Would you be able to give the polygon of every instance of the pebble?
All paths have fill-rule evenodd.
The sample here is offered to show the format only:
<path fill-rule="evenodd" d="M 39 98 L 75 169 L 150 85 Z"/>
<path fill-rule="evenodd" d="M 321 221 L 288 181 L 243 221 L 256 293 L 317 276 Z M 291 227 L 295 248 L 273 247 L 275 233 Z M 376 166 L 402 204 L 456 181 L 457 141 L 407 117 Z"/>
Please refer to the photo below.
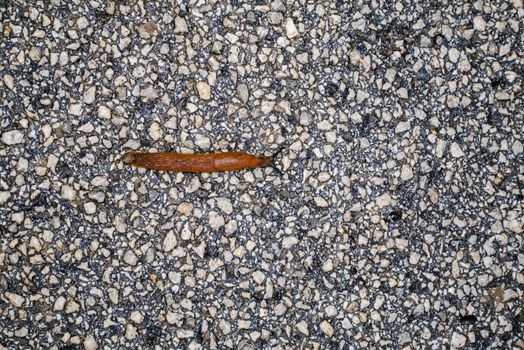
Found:
<path fill-rule="evenodd" d="M 330 338 L 333 336 L 334 332 L 334 330 L 331 324 L 325 320 L 320 323 L 320 327 L 322 331 L 326 336 Z"/>
<path fill-rule="evenodd" d="M 309 336 L 309 332 L 308 325 L 306 321 L 301 321 L 296 324 L 296 329 L 303 334 L 307 336 Z"/>
<path fill-rule="evenodd" d="M 24 139 L 24 135 L 21 131 L 17 130 L 10 130 L 12 131 L 7 131 L 2 133 L 2 135 L 1 139 L 4 144 L 9 145 L 14 145 L 22 143 Z"/>
<path fill-rule="evenodd" d="M 455 332 L 452 335 L 451 342 L 451 346 L 454 348 L 461 348 L 465 346 L 467 338 L 463 335 L 459 333 Z"/>
<path fill-rule="evenodd" d="M 124 261 L 129 265 L 134 266 L 137 264 L 138 260 L 138 259 L 135 253 L 131 250 L 127 250 L 124 256 Z"/>
<path fill-rule="evenodd" d="M 81 116 L 83 113 L 83 108 L 82 104 L 70 104 L 68 107 L 68 113 L 74 116 Z"/>
<path fill-rule="evenodd" d="M 83 98 L 83 102 L 87 104 L 91 104 L 95 101 L 96 97 L 96 87 L 94 86 L 90 87 L 89 87 L 84 94 Z"/>
<path fill-rule="evenodd" d="M 455 142 L 453 142 L 450 147 L 450 150 L 452 157 L 456 158 L 460 158 L 465 156 L 465 155 L 460 146 Z"/>
<path fill-rule="evenodd" d="M 377 197 L 375 201 L 379 208 L 383 208 L 392 204 L 392 200 L 391 196 L 387 193 L 383 193 L 383 194 Z"/>
<path fill-rule="evenodd" d="M 252 275 L 254 281 L 258 284 L 262 284 L 264 281 L 266 277 L 264 273 L 261 271 L 254 271 Z"/>
<path fill-rule="evenodd" d="M 10 192 L 6 191 L 0 191 L 0 204 L 4 204 L 8 201 L 11 196 Z"/>
<path fill-rule="evenodd" d="M 95 338 L 92 334 L 88 334 L 85 338 L 83 344 L 85 350 L 96 350 L 98 349 L 98 345 Z"/>
<path fill-rule="evenodd" d="M 243 103 L 247 103 L 249 99 L 249 90 L 247 85 L 245 84 L 239 84 L 237 90 L 239 97 Z"/>
<path fill-rule="evenodd" d="M 164 237 L 163 245 L 162 249 L 166 252 L 169 252 L 173 250 L 177 245 L 177 239 L 175 233 L 172 231 L 171 231 L 167 233 L 165 239 Z"/>
<path fill-rule="evenodd" d="M 186 21 L 184 18 L 177 16 L 175 19 L 175 25 L 174 32 L 175 34 L 186 33 L 188 32 L 188 29 Z"/>
<path fill-rule="evenodd" d="M 473 18 L 473 28 L 476 30 L 481 31 L 485 31 L 486 29 L 486 23 L 483 17 L 481 16 L 477 16 Z"/>
<path fill-rule="evenodd" d="M 215 230 L 220 228 L 224 226 L 225 225 L 225 221 L 223 216 L 221 216 L 218 212 L 214 211 L 211 211 L 209 214 L 209 224 L 211 228 Z"/>
<path fill-rule="evenodd" d="M 287 236 L 286 238 L 285 236 L 282 242 L 282 247 L 286 249 L 289 249 L 297 244 L 298 244 L 299 240 L 296 237 L 292 236 Z"/>
<path fill-rule="evenodd" d="M 7 300 L 8 301 L 14 306 L 19 308 L 23 305 L 25 301 L 24 297 L 18 294 L 9 292 L 6 292 L 4 295 Z"/>
<path fill-rule="evenodd" d="M 13 90 L 15 85 L 14 84 L 14 77 L 9 74 L 4 74 L 3 79 L 5 85 L 8 89 Z"/>
<path fill-rule="evenodd" d="M 231 200 L 227 199 L 229 198 L 220 197 L 216 199 L 217 203 L 217 205 L 224 213 L 229 215 L 233 213 L 233 206 Z"/>
<path fill-rule="evenodd" d="M 75 199 L 76 197 L 76 192 L 72 187 L 67 185 L 63 185 L 61 189 L 61 197 L 64 199 L 71 201 Z"/>
<path fill-rule="evenodd" d="M 209 85 L 207 83 L 203 82 L 198 82 L 197 85 L 197 90 L 199 95 L 201 99 L 206 100 L 210 100 L 211 98 L 211 89 Z"/>
<path fill-rule="evenodd" d="M 105 106 L 102 105 L 98 107 L 98 112 L 97 114 L 99 118 L 104 119 L 111 119 L 111 109 Z"/>
<path fill-rule="evenodd" d="M 406 164 L 402 166 L 401 174 L 401 178 L 404 182 L 413 178 L 413 173 L 412 169 L 408 164 L 407 166 Z"/>
<path fill-rule="evenodd" d="M 294 19 L 288 18 L 287 17 L 285 24 L 287 38 L 291 39 L 296 37 L 300 35 L 299 34 L 298 29 L 297 29 L 293 20 Z"/>

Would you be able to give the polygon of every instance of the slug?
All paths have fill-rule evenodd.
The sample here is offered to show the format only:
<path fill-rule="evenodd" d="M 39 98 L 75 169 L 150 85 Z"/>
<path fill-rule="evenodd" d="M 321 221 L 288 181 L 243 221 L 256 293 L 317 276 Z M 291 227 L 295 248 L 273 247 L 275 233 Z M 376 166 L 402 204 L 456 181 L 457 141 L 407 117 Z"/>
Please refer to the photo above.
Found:
<path fill-rule="evenodd" d="M 171 152 L 146 153 L 133 151 L 126 153 L 122 158 L 123 163 L 147 169 L 168 171 L 193 173 L 216 172 L 231 171 L 264 167 L 274 167 L 273 161 L 275 156 L 281 151 L 281 149 L 271 156 L 257 156 L 242 152 L 232 152 L 199 154 L 184 154 Z"/>

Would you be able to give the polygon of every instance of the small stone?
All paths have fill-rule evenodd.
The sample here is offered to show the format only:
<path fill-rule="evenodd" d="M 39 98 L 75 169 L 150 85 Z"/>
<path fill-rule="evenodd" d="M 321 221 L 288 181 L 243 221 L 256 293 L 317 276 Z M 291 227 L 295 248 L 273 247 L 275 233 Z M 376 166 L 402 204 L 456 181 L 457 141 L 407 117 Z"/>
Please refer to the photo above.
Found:
<path fill-rule="evenodd" d="M 3 133 L 1 138 L 3 143 L 9 145 L 13 145 L 17 144 L 22 143 L 24 138 L 24 134 L 21 131 L 17 130 L 12 130 Z"/>
<path fill-rule="evenodd" d="M 209 137 L 200 134 L 196 134 L 198 135 L 195 135 L 195 145 L 197 146 L 203 150 L 208 150 L 211 146 L 211 141 Z"/>
<path fill-rule="evenodd" d="M 166 252 L 168 252 L 174 249 L 177 245 L 177 239 L 175 233 L 172 231 L 169 231 L 164 239 L 162 249 Z"/>
<path fill-rule="evenodd" d="M 76 192 L 72 187 L 67 185 L 63 185 L 61 189 L 61 195 L 63 199 L 69 200 L 71 201 L 75 199 L 76 197 Z"/>
<path fill-rule="evenodd" d="M 310 125 L 313 119 L 313 117 L 310 113 L 306 112 L 302 112 L 300 116 L 300 124 L 304 126 L 306 126 Z"/>
<path fill-rule="evenodd" d="M 137 324 L 139 324 L 144 320 L 144 316 L 142 315 L 140 311 L 133 311 L 130 316 L 130 319 Z"/>
<path fill-rule="evenodd" d="M 452 347 L 457 348 L 461 348 L 465 346 L 467 338 L 462 334 L 455 332 L 452 334 L 451 345 Z"/>
<path fill-rule="evenodd" d="M 229 215 L 233 213 L 233 206 L 231 201 L 227 198 L 220 197 L 216 199 L 217 201 L 217 206 L 225 213 Z"/>
<path fill-rule="evenodd" d="M 239 96 L 239 97 L 243 103 L 247 103 L 247 102 L 249 99 L 249 93 L 248 86 L 245 84 L 239 84 L 238 89 L 237 87 L 237 92 Z"/>
<path fill-rule="evenodd" d="M 129 250 L 125 253 L 124 257 L 124 261 L 129 265 L 134 266 L 137 264 L 138 260 L 137 256 L 136 255 L 133 251 Z"/>
<path fill-rule="evenodd" d="M 136 338 L 138 334 L 137 335 L 137 330 L 135 326 L 131 324 L 128 324 L 126 328 L 125 336 L 128 340 L 132 340 Z"/>
<path fill-rule="evenodd" d="M 104 119 L 110 119 L 111 117 L 111 111 L 108 107 L 101 105 L 98 109 L 98 117 Z"/>
<path fill-rule="evenodd" d="M 68 113 L 74 116 L 81 116 L 83 112 L 83 109 L 82 104 L 70 104 L 68 107 Z"/>
<path fill-rule="evenodd" d="M 512 150 L 514 154 L 514 155 L 518 155 L 523 152 L 523 144 L 518 140 L 516 140 L 513 144 L 512 146 Z"/>
<path fill-rule="evenodd" d="M 13 90 L 14 88 L 14 79 L 11 75 L 7 74 L 6 73 L 3 77 L 3 80 L 5 84 L 8 89 Z"/>
<path fill-rule="evenodd" d="M 308 325 L 306 321 L 301 321 L 297 323 L 295 327 L 303 334 L 307 336 L 309 336 Z"/>
<path fill-rule="evenodd" d="M 98 349 L 98 345 L 93 335 L 90 334 L 85 337 L 83 344 L 85 350 L 96 350 Z"/>
<path fill-rule="evenodd" d="M 299 35 L 299 33 L 294 23 L 293 19 L 289 18 L 286 21 L 285 26 L 286 30 L 286 34 L 289 39 L 291 39 Z"/>
<path fill-rule="evenodd" d="M 95 203 L 93 202 L 88 202 L 84 204 L 84 209 L 86 213 L 91 215 L 96 213 L 97 207 Z"/>
<path fill-rule="evenodd" d="M 398 96 L 403 99 L 407 99 L 409 97 L 408 92 L 406 88 L 400 87 L 397 91 Z"/>
<path fill-rule="evenodd" d="M 149 134 L 152 139 L 156 141 L 160 140 L 162 138 L 163 132 L 163 131 L 160 126 L 157 122 L 152 122 L 149 128 Z"/>
<path fill-rule="evenodd" d="M 175 19 L 175 27 L 174 32 L 175 34 L 180 33 L 184 33 L 188 32 L 188 29 L 186 21 L 184 18 L 177 16 Z"/>
<path fill-rule="evenodd" d="M 379 208 L 383 208 L 392 204 L 392 199 L 389 194 L 390 193 L 383 193 L 383 194 L 376 198 L 375 201 Z"/>
<path fill-rule="evenodd" d="M 315 204 L 319 207 L 325 208 L 329 206 L 328 202 L 323 198 L 321 197 L 314 197 Z"/>
<path fill-rule="evenodd" d="M 331 130 L 333 126 L 332 125 L 329 121 L 325 120 L 322 120 L 321 122 L 317 124 L 318 129 L 323 131 L 327 131 Z"/>
<path fill-rule="evenodd" d="M 14 293 L 8 292 L 7 292 L 4 294 L 7 299 L 13 306 L 18 307 L 18 308 L 22 306 L 25 300 L 22 296 Z"/>
<path fill-rule="evenodd" d="M 452 157 L 457 158 L 463 157 L 465 155 L 460 146 L 455 142 L 453 142 L 450 147 L 450 150 Z"/>
<path fill-rule="evenodd" d="M 486 22 L 482 16 L 475 16 L 473 20 L 473 28 L 476 30 L 481 31 L 485 31 L 486 27 Z"/>
<path fill-rule="evenodd" d="M 209 85 L 205 82 L 198 82 L 197 85 L 197 90 L 201 99 L 206 100 L 212 99 L 211 98 L 211 89 Z"/>
<path fill-rule="evenodd" d="M 410 122 L 408 121 L 404 122 L 399 122 L 395 128 L 395 133 L 401 133 L 406 131 L 410 129 L 411 127 Z"/>
<path fill-rule="evenodd" d="M 83 98 L 83 102 L 87 104 L 90 104 L 94 102 L 96 97 L 96 88 L 97 87 L 93 86 L 89 88 L 88 88 L 84 94 Z"/>
<path fill-rule="evenodd" d="M 159 97 L 158 93 L 155 89 L 154 87 L 150 86 L 146 88 L 141 90 L 140 92 L 140 96 L 146 99 L 155 99 Z"/>
<path fill-rule="evenodd" d="M 76 301 L 72 300 L 66 304 L 65 311 L 67 313 L 72 313 L 77 312 L 80 308 L 80 306 Z"/>
<path fill-rule="evenodd" d="M 413 179 L 413 173 L 412 168 L 408 165 L 406 164 L 402 166 L 401 175 L 401 179 L 405 181 L 410 180 L 412 177 Z"/>
<path fill-rule="evenodd" d="M 459 50 L 455 48 L 451 48 L 448 52 L 448 56 L 451 62 L 453 63 L 457 63 L 460 57 L 460 52 Z"/>
<path fill-rule="evenodd" d="M 330 323 L 325 320 L 319 324 L 321 329 L 328 338 L 332 337 L 334 333 L 334 330 Z"/>
<path fill-rule="evenodd" d="M 61 296 L 59 296 L 55 301 L 53 305 L 53 311 L 63 311 L 67 300 L 65 297 Z"/>
<path fill-rule="evenodd" d="M 298 244 L 299 240 L 296 237 L 292 236 L 288 236 L 283 238 L 282 245 L 283 248 L 288 249 L 292 247 L 297 244 Z"/>
<path fill-rule="evenodd" d="M 254 271 L 252 275 L 254 281 L 258 284 L 262 284 L 264 281 L 266 277 L 264 273 L 261 271 Z"/>
<path fill-rule="evenodd" d="M 333 260 L 331 259 L 327 259 L 323 262 L 322 266 L 322 270 L 325 272 L 330 272 L 332 271 L 334 267 Z"/>
<path fill-rule="evenodd" d="M 11 195 L 10 192 L 6 191 L 0 191 L 0 204 L 2 204 L 6 203 L 8 199 L 9 199 Z"/>
<path fill-rule="evenodd" d="M 216 230 L 217 229 L 225 225 L 225 221 L 224 219 L 220 214 L 215 211 L 211 211 L 209 214 L 209 224 L 211 228 Z"/>
<path fill-rule="evenodd" d="M 157 27 L 155 23 L 151 22 L 147 22 L 143 24 L 138 26 L 137 29 L 138 34 L 143 38 L 148 39 L 156 33 Z"/>

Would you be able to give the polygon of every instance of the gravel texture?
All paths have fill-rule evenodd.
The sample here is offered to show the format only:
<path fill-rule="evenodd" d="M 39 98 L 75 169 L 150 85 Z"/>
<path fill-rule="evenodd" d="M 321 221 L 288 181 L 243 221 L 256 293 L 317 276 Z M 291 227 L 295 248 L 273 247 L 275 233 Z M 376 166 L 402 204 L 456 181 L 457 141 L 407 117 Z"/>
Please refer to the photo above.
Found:
<path fill-rule="evenodd" d="M 238 1 L 34 1 L 0 1 L 0 349 L 210 349 L 375 349 L 524 348 L 524 217 L 524 98 L 524 10 L 522 0 L 461 2 L 451 1 Z M 284 146 L 276 162 L 282 174 L 270 169 L 198 175 L 145 171 L 124 166 L 119 157 L 128 150 L 196 152 L 238 150 L 269 155 Z"/>

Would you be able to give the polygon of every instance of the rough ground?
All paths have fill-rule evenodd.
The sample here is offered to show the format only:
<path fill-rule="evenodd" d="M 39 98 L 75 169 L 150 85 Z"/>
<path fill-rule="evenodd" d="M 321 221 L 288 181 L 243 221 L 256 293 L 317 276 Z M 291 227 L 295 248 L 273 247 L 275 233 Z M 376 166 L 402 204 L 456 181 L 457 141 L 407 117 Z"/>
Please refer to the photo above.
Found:
<path fill-rule="evenodd" d="M 523 248 L 524 164 L 523 66 L 524 54 L 524 12 L 522 0 L 465 2 L 445 1 L 242 1 L 0 1 L 0 349 L 203 349 L 449 349 L 524 349 L 524 252 Z M 281 145 L 286 148 L 276 161 L 283 175 L 271 169 L 200 175 L 155 172 L 124 167 L 119 157 L 129 149 L 192 152 L 239 150 L 263 154 L 273 154 Z"/>

